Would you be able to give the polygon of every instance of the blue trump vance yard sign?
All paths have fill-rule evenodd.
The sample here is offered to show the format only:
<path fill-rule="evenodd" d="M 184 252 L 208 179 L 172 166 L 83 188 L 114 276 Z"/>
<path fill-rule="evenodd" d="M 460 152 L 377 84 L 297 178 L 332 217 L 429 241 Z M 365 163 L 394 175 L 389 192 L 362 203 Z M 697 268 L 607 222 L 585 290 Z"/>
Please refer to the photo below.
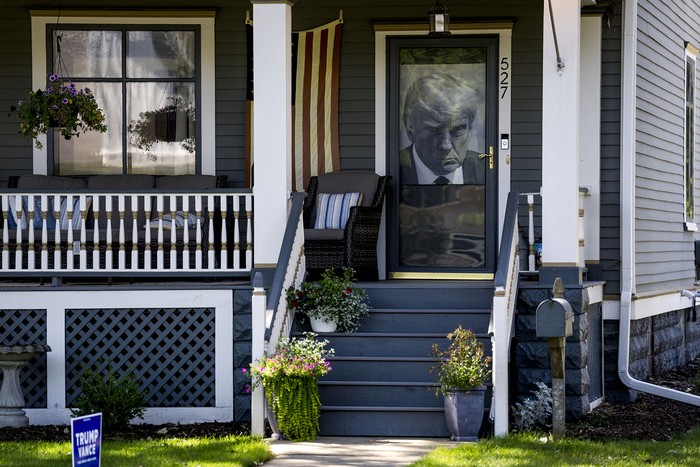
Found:
<path fill-rule="evenodd" d="M 102 413 L 98 413 L 85 416 L 78 417 L 71 420 L 72 465 L 75 466 L 87 467 L 100 466 L 101 458 Z"/>

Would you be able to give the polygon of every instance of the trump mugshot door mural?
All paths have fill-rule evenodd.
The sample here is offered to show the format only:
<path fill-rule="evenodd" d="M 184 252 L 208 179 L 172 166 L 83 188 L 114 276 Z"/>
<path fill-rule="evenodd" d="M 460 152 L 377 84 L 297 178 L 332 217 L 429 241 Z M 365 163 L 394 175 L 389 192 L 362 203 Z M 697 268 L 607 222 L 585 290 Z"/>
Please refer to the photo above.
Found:
<path fill-rule="evenodd" d="M 389 125 L 388 166 L 394 181 L 388 213 L 389 276 L 393 278 L 491 278 L 494 270 L 497 215 L 495 176 L 497 42 L 493 37 L 457 36 L 430 38 L 422 37 L 390 37 L 388 51 Z"/>

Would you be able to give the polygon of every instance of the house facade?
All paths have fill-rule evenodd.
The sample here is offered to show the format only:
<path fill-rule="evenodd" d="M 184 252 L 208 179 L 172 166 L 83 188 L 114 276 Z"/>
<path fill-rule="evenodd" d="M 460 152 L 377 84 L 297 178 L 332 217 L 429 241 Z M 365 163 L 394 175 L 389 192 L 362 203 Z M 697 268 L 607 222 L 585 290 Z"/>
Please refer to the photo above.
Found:
<path fill-rule="evenodd" d="M 337 103 L 339 171 L 371 171 L 392 176 L 378 246 L 378 282 L 418 289 L 450 283 L 449 289 L 487 283 L 491 329 L 483 328 L 484 339 L 493 336 L 494 378 L 492 386 L 495 434 L 507 433 L 508 406 L 528 394 L 536 381 L 550 379 L 546 340 L 536 337 L 535 312 L 560 276 L 575 311 L 574 335 L 567 339 L 567 404 L 573 417 L 582 415 L 605 398 L 627 400 L 640 390 L 679 396 L 643 383 L 650 375 L 684 363 L 700 354 L 700 331 L 694 318 L 696 220 L 696 62 L 700 39 L 700 2 L 596 1 L 451 1 L 451 35 L 428 35 L 427 13 L 432 1 L 327 1 L 143 2 L 116 0 L 105 7 L 86 0 L 45 4 L 8 0 L 0 28 L 0 106 L 11 107 L 29 91 L 45 87 L 47 74 L 56 73 L 93 88 L 108 118 L 108 132 L 63 141 L 50 135 L 39 149 L 19 135 L 16 114 L 0 117 L 0 186 L 15 186 L 3 191 L 4 245 L 37 240 L 55 231 L 40 222 L 19 235 L 9 227 L 10 198 L 17 194 L 37 200 L 34 217 L 61 211 L 40 196 L 63 197 L 86 221 L 55 238 L 72 248 L 39 247 L 18 253 L 16 246 L 3 259 L 0 337 L 10 345 L 29 340 L 51 344 L 53 351 L 33 363 L 24 374 L 31 423 L 67 422 L 81 365 L 94 365 L 99 358 L 117 359 L 119 367 L 133 366 L 149 391 L 148 421 L 251 420 L 258 431 L 262 414 L 259 396 L 246 394 L 241 370 L 281 332 L 275 324 L 281 282 L 274 276 L 284 266 L 303 278 L 303 250 L 288 239 L 293 173 L 298 175 L 294 151 L 292 31 L 310 30 L 340 18 L 342 25 Z M 408 106 L 411 85 L 438 75 L 454 75 L 478 96 L 465 128 L 468 154 L 478 177 L 472 181 L 467 173 L 440 194 L 410 179 L 403 162 L 417 159 L 420 140 Z M 70 178 L 107 175 L 214 176 L 227 180 L 216 187 L 115 185 L 81 189 L 13 185 L 13 179 L 30 175 Z M 523 245 L 512 288 L 499 283 L 508 233 L 508 193 L 521 192 L 516 239 Z M 182 125 L 152 144 L 135 134 L 158 110 L 183 104 Z M 202 232 L 176 234 L 175 217 L 190 203 Z M 89 211 L 116 211 L 103 235 L 99 221 L 91 229 Z M 373 305 L 387 310 L 400 301 L 401 293 L 383 305 L 381 295 L 373 296 Z M 365 418 L 326 418 L 321 425 L 346 425 Z M 194 241 L 190 255 L 172 245 Z M 493 309 L 508 294 L 503 311 Z M 253 78 L 254 100 L 248 91 Z"/>

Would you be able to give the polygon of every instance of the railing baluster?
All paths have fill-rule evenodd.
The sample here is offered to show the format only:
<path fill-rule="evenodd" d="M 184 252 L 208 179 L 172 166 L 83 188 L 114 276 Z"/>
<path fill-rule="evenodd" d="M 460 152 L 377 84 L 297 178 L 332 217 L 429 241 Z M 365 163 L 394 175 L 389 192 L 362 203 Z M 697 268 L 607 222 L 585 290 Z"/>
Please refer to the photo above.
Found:
<path fill-rule="evenodd" d="M 55 222 L 54 231 L 54 265 L 53 269 L 57 271 L 62 269 L 62 264 L 61 257 L 62 259 L 61 248 L 61 232 L 60 211 L 61 201 L 63 197 L 62 195 L 56 195 L 54 198 L 54 203 L 53 210 Z"/>
<path fill-rule="evenodd" d="M 157 259 L 157 269 L 162 270 L 164 267 L 163 226 L 163 195 L 159 194 L 157 196 L 158 224 L 158 228 L 157 237 L 158 242 Z"/>
<path fill-rule="evenodd" d="M 170 252 L 169 256 L 170 260 L 169 270 L 177 270 L 177 248 L 176 250 L 177 242 L 176 213 L 178 195 L 171 194 L 169 197 L 170 207 L 170 214 L 171 218 L 170 225 Z M 187 228 L 185 220 L 185 229 Z"/>
<path fill-rule="evenodd" d="M 113 269 L 113 256 L 112 243 L 113 239 L 112 222 L 113 199 L 111 195 L 107 195 L 105 198 L 106 228 L 106 240 L 105 263 L 105 269 L 109 270 Z"/>
<path fill-rule="evenodd" d="M 151 196 L 144 196 L 144 202 L 146 215 L 145 236 L 144 266 L 144 270 L 150 270 L 152 269 L 151 232 Z"/>
<path fill-rule="evenodd" d="M 234 194 L 233 201 L 234 229 L 234 237 L 233 264 L 233 268 L 236 269 L 240 268 L 240 224 L 239 222 L 241 209 L 240 208 L 240 204 L 243 197 Z"/>
<path fill-rule="evenodd" d="M 86 220 L 87 216 L 86 195 L 82 193 L 79 197 L 79 214 L 80 225 L 79 227 L 80 231 L 79 235 L 80 247 L 79 268 L 83 271 L 87 269 L 87 243 Z"/>
<path fill-rule="evenodd" d="M 23 250 L 22 246 L 23 240 L 22 232 L 23 230 L 22 226 L 23 220 L 22 199 L 22 195 L 17 195 L 19 196 L 14 196 L 15 204 L 15 211 L 16 213 L 15 218 L 17 221 L 17 227 L 15 235 L 16 244 L 15 257 L 15 270 L 19 271 L 23 270 Z"/>
<path fill-rule="evenodd" d="M 28 229 L 28 265 L 27 270 L 35 270 L 35 230 L 34 226 L 35 206 L 35 196 L 31 194 L 28 197 L 27 209 L 28 211 L 27 221 Z"/>
<path fill-rule="evenodd" d="M 196 270 L 202 270 L 202 231 L 201 227 L 202 219 L 202 195 L 198 193 L 195 197 L 196 225 L 196 243 L 195 262 L 195 266 Z"/>
<path fill-rule="evenodd" d="M 96 194 L 93 198 L 93 243 L 93 260 L 92 269 L 96 270 L 100 269 L 100 231 L 99 218 L 100 196 Z"/>
<path fill-rule="evenodd" d="M 208 217 L 208 242 L 207 249 L 208 265 L 208 269 L 215 269 L 216 264 L 215 261 L 214 238 L 214 210 L 213 195 L 207 195 Z"/>
<path fill-rule="evenodd" d="M 246 268 L 252 268 L 253 252 L 253 242 L 252 219 L 252 195 L 245 195 L 245 205 L 247 221 L 246 234 L 247 241 L 246 250 Z"/>
<path fill-rule="evenodd" d="M 73 194 L 69 194 L 67 197 L 66 210 L 68 222 L 67 231 L 67 252 L 66 256 L 67 264 L 67 269 L 72 270 L 74 269 L 74 256 L 73 243 L 74 239 L 73 224 L 73 202 L 74 204 Z"/>
<path fill-rule="evenodd" d="M 3 243 L 1 260 L 2 262 L 2 270 L 10 270 L 9 257 L 9 219 L 10 215 L 9 202 L 9 195 L 3 194 L 0 196 L 2 200 L 3 224 L 3 234 L 2 241 Z"/>
<path fill-rule="evenodd" d="M 227 216 L 227 209 L 229 196 L 225 195 L 220 195 L 219 199 L 220 203 L 221 223 L 221 234 L 220 257 L 220 268 L 224 270 L 228 269 L 227 246 L 228 239 L 226 222 Z"/>
<path fill-rule="evenodd" d="M 143 195 L 131 195 L 132 215 L 132 233 L 131 256 L 131 270 L 136 270 L 140 269 L 138 259 L 138 236 L 139 230 L 138 225 L 139 199 Z M 148 212 L 144 215 L 148 216 Z"/>
<path fill-rule="evenodd" d="M 119 270 L 124 270 L 126 267 L 125 244 L 125 199 L 124 195 L 119 195 L 118 198 L 119 222 L 118 231 L 118 240 L 119 244 L 118 251 L 118 266 Z"/>
<path fill-rule="evenodd" d="M 536 269 L 534 243 L 535 236 L 534 231 L 534 194 L 527 194 L 528 212 L 528 220 L 529 224 L 528 235 L 529 252 L 528 259 L 528 270 L 533 273 Z"/>
<path fill-rule="evenodd" d="M 189 210 L 190 196 L 188 195 L 183 197 L 183 204 L 185 223 L 183 230 L 183 242 L 182 265 L 182 270 L 190 270 L 190 258 L 189 235 Z"/>
<path fill-rule="evenodd" d="M 42 194 L 40 198 L 42 225 L 41 239 L 41 243 L 40 260 L 41 264 L 40 268 L 45 271 L 48 270 L 48 228 L 47 224 L 48 218 L 48 202 L 47 195 Z"/>

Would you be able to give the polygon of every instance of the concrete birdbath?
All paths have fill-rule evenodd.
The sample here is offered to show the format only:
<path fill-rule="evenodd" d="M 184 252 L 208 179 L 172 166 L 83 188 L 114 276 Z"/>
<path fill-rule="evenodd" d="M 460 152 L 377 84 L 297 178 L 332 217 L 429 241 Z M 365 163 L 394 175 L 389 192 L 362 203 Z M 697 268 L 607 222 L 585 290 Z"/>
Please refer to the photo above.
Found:
<path fill-rule="evenodd" d="M 29 420 L 24 410 L 25 401 L 19 379 L 20 369 L 30 360 L 35 357 L 51 350 L 50 346 L 41 344 L 30 345 L 0 346 L 0 368 L 3 373 L 3 382 L 0 391 L 0 427 L 20 427 L 29 425 Z"/>

